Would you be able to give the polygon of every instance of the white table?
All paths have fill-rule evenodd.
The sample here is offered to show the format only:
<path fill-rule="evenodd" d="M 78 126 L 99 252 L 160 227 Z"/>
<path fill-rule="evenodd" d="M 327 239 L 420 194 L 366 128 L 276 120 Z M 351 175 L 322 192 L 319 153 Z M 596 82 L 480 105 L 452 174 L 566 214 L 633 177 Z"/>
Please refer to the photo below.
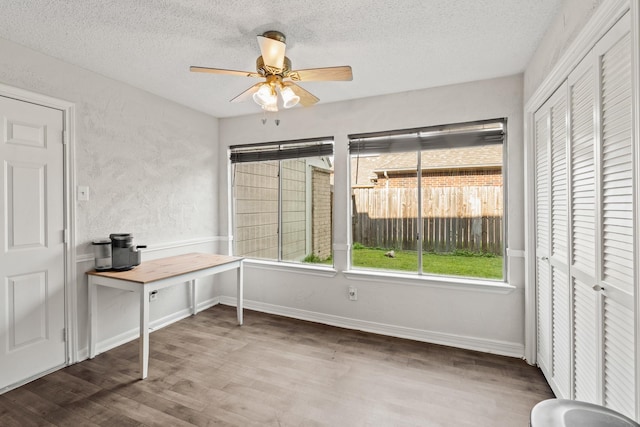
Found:
<path fill-rule="evenodd" d="M 139 355 L 140 370 L 142 379 L 146 378 L 148 373 L 149 343 L 149 300 L 151 292 L 180 284 L 189 283 L 191 300 L 191 311 L 193 316 L 197 313 L 196 294 L 196 279 L 229 270 L 237 269 L 237 318 L 240 326 L 243 322 L 243 258 L 230 256 L 201 253 L 188 254 L 147 261 L 129 271 L 92 271 L 88 273 L 89 317 L 90 324 L 89 337 L 89 358 L 95 358 L 98 326 L 97 321 L 97 286 L 104 286 L 138 293 L 140 305 L 140 332 Z"/>

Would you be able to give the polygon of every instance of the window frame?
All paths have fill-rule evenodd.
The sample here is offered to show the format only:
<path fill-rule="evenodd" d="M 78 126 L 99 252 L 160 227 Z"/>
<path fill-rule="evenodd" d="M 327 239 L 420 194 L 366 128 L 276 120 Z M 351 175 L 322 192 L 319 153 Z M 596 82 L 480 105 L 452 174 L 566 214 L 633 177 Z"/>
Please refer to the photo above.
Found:
<path fill-rule="evenodd" d="M 329 157 L 333 174 L 333 158 L 335 151 L 334 137 L 320 137 L 291 140 L 229 146 L 227 151 L 229 194 L 228 212 L 230 236 L 228 249 L 230 254 L 246 257 L 246 262 L 264 266 L 271 266 L 278 269 L 304 269 L 313 274 L 331 276 L 335 274 L 333 254 L 333 249 L 330 244 L 331 264 L 324 264 L 284 259 L 283 254 L 283 161 Z M 237 240 L 234 236 L 237 230 L 237 200 L 235 196 L 235 171 L 236 163 L 256 163 L 278 161 L 277 216 L 277 258 L 261 258 L 242 255 L 237 255 Z M 313 164 L 305 163 L 305 176 L 313 176 Z M 305 181 L 307 189 L 311 184 L 311 194 L 305 194 L 305 207 L 309 201 L 309 195 L 313 199 L 313 183 Z M 305 241 L 309 235 L 308 228 L 314 221 L 309 222 L 305 216 Z M 331 240 L 333 240 L 334 216 L 331 211 Z M 334 195 L 331 191 L 332 206 Z M 310 167 L 311 175 L 306 171 Z"/>
<path fill-rule="evenodd" d="M 348 192 L 350 199 L 353 190 L 351 169 L 353 156 L 358 153 L 352 151 L 352 142 L 369 138 L 376 140 L 376 145 L 382 147 L 386 138 L 388 146 L 386 151 L 365 150 L 362 155 L 397 153 L 412 153 L 416 155 L 416 170 L 418 209 L 418 227 L 419 241 L 417 255 L 417 270 L 409 272 L 400 270 L 379 269 L 356 266 L 353 263 L 353 225 L 349 226 L 348 246 L 349 246 L 346 277 L 357 279 L 393 278 L 398 279 L 406 278 L 410 282 L 418 279 L 422 282 L 427 281 L 432 284 L 448 287 L 452 282 L 474 287 L 481 285 L 502 289 L 513 288 L 508 282 L 508 178 L 508 121 L 507 117 L 408 129 L 348 135 L 349 146 L 347 151 L 349 168 L 348 177 Z M 446 135 L 464 134 L 466 128 L 491 126 L 496 123 L 501 123 L 501 141 L 490 143 L 502 145 L 501 169 L 503 193 L 502 198 L 503 209 L 502 216 L 502 278 L 494 279 L 466 276 L 440 275 L 423 271 L 424 219 L 422 215 L 423 202 L 422 197 L 422 153 L 430 149 L 457 148 L 479 146 L 473 143 L 473 138 L 466 139 L 461 145 L 450 146 L 446 141 Z M 349 223 L 352 224 L 354 216 L 354 203 L 349 199 L 348 206 Z M 423 135 L 427 135 L 427 139 L 432 136 L 435 144 L 429 145 L 419 141 Z M 400 147 L 392 147 L 392 144 L 414 146 L 413 150 Z M 492 131 L 488 137 L 493 140 Z M 360 143 L 357 147 L 363 147 Z"/>

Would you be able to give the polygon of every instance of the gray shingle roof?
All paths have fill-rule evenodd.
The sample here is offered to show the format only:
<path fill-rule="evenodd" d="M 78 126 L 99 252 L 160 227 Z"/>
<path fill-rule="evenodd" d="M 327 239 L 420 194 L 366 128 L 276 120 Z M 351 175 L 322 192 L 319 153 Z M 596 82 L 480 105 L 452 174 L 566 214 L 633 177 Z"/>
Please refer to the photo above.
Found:
<path fill-rule="evenodd" d="M 422 168 L 427 170 L 440 169 L 480 169 L 501 167 L 503 162 L 503 145 L 486 145 L 485 146 L 460 148 L 427 150 L 422 152 Z M 397 153 L 377 155 L 352 156 L 351 175 L 351 186 L 369 185 L 375 176 L 384 172 L 391 173 L 399 171 L 415 170 L 417 166 L 416 152 L 408 152 L 404 153 Z"/>

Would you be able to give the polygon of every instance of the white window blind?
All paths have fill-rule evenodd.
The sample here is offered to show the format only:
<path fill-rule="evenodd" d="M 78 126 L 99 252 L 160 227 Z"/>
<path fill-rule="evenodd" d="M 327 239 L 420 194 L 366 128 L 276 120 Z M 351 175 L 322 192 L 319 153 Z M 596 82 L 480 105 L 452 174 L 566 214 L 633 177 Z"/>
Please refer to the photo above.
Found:
<path fill-rule="evenodd" d="M 486 120 L 403 130 L 361 134 L 355 134 L 349 135 L 350 142 L 349 146 L 351 154 L 372 154 L 415 151 L 434 149 L 457 148 L 487 145 L 500 144 L 504 142 L 506 131 L 506 119 Z"/>
<path fill-rule="evenodd" d="M 334 144 L 332 137 L 324 137 L 320 138 L 313 138 L 291 141 L 286 141 L 230 146 L 230 159 L 232 163 L 239 163 L 280 160 L 299 158 L 332 156 Z"/>

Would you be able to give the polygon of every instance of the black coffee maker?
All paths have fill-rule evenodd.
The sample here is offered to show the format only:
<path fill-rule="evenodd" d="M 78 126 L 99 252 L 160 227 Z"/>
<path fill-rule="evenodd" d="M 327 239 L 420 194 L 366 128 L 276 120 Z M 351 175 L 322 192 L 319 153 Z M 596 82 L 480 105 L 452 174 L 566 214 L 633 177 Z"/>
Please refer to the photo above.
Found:
<path fill-rule="evenodd" d="M 133 246 L 133 236 L 129 233 L 115 233 L 110 235 L 112 250 L 112 270 L 121 271 L 130 270 L 141 263 L 141 252 L 137 250 L 140 248 L 146 248 L 146 245 Z"/>

